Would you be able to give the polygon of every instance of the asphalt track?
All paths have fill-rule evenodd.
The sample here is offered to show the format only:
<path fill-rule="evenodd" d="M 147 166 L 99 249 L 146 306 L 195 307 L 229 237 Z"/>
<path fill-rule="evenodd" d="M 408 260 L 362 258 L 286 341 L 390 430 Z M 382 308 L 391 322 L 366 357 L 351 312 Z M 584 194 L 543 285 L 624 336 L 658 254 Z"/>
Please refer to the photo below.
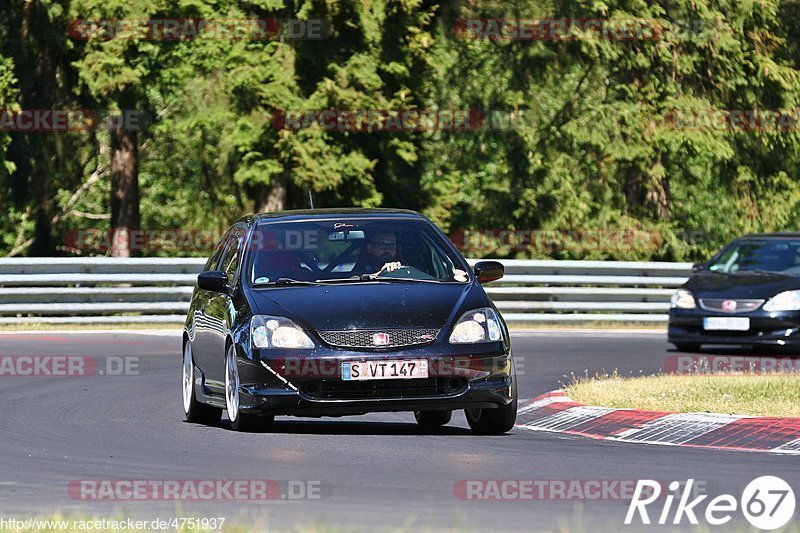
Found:
<path fill-rule="evenodd" d="M 800 460 L 797 456 L 704 450 L 607 442 L 516 429 L 503 437 L 472 436 L 462 413 L 457 413 L 449 426 L 433 433 L 420 432 L 411 414 L 393 413 L 334 419 L 279 418 L 270 432 L 246 434 L 230 431 L 225 420 L 216 428 L 183 422 L 180 395 L 180 339 L 174 335 L 114 334 L 74 334 L 50 332 L 35 335 L 0 334 L 0 356 L 37 355 L 74 355 L 95 357 L 101 369 L 125 356 L 138 365 L 125 376 L 93 375 L 74 377 L 0 377 L 0 518 L 24 518 L 61 511 L 81 516 L 154 518 L 187 517 L 225 517 L 230 521 L 278 530 L 317 525 L 326 530 L 469 530 L 536 531 L 551 530 L 590 531 L 651 530 L 657 527 L 623 526 L 628 502 L 611 500 L 482 501 L 458 499 L 453 492 L 458 480 L 505 479 L 546 480 L 699 480 L 712 495 L 731 493 L 737 498 L 750 480 L 763 475 L 780 475 L 800 495 Z M 573 374 L 620 370 L 623 374 L 655 373 L 672 354 L 662 333 L 584 333 L 543 331 L 513 334 L 513 345 L 520 377 L 521 396 L 528 399 L 556 388 Z M 320 499 L 257 501 L 102 501 L 77 499 L 67 491 L 71 481 L 90 479 L 180 480 L 253 479 L 318 481 Z M 745 518 L 737 511 L 733 522 L 746 526 Z M 695 530 L 684 522 L 680 530 Z M 658 517 L 660 506 L 650 513 Z"/>

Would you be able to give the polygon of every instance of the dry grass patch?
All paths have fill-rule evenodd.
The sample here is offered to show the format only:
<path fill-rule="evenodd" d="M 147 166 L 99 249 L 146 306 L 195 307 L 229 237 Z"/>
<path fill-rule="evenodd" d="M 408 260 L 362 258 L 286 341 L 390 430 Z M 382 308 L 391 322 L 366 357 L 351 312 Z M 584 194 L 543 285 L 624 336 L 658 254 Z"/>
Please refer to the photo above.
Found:
<path fill-rule="evenodd" d="M 800 417 L 800 374 L 727 374 L 723 375 L 662 375 L 625 378 L 615 375 L 575 379 L 566 388 L 567 395 L 575 401 L 583 404 L 616 408 L 631 408 L 647 410 L 677 412 L 708 412 L 730 414 L 785 417 Z"/>

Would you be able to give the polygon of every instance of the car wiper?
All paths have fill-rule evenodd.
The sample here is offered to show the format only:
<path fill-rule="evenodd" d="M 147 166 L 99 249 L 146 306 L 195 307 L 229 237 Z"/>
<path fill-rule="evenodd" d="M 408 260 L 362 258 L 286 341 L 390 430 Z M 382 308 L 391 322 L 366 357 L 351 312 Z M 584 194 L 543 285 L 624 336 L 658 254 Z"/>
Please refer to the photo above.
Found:
<path fill-rule="evenodd" d="M 314 281 L 300 280 L 292 279 L 292 278 L 281 277 L 275 281 L 275 285 L 315 285 L 318 283 Z"/>
<path fill-rule="evenodd" d="M 316 280 L 316 283 L 320 284 L 333 283 L 342 283 L 367 281 L 358 276 L 346 278 L 320 279 Z"/>
<path fill-rule="evenodd" d="M 273 282 L 259 283 L 254 283 L 254 286 L 258 287 L 265 286 L 271 286 L 275 285 L 279 286 L 288 285 L 317 285 L 318 283 L 314 281 L 298 280 L 290 278 L 282 277 Z"/>
<path fill-rule="evenodd" d="M 380 277 L 368 278 L 368 280 L 373 281 L 401 282 L 410 282 L 433 283 L 439 283 L 439 280 L 434 280 L 411 278 L 390 277 L 384 276 L 378 276 Z"/>
<path fill-rule="evenodd" d="M 347 283 L 370 282 L 380 282 L 384 281 L 389 282 L 412 282 L 435 283 L 439 283 L 439 280 L 426 280 L 411 278 L 387 277 L 384 276 L 374 277 L 370 274 L 363 274 L 363 275 L 346 278 L 324 279 L 316 280 L 316 283 L 322 284 L 331 283 Z"/>

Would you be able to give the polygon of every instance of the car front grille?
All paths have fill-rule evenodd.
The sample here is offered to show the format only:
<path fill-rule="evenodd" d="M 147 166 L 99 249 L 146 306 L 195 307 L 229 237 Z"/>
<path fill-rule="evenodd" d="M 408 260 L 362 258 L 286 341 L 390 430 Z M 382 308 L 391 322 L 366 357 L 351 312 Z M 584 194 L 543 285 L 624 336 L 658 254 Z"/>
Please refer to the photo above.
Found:
<path fill-rule="evenodd" d="M 355 330 L 333 331 L 322 331 L 318 332 L 323 341 L 330 346 L 348 348 L 392 348 L 427 344 L 433 342 L 439 333 L 438 329 L 395 329 L 393 330 Z M 376 335 L 378 340 L 376 344 Z"/>
<path fill-rule="evenodd" d="M 323 400 L 347 400 L 386 399 L 452 396 L 463 391 L 467 385 L 467 379 L 459 377 L 433 377 L 431 378 L 366 381 L 315 380 L 305 382 L 299 387 L 302 392 L 312 398 Z"/>
<path fill-rule="evenodd" d="M 735 299 L 713 298 L 699 299 L 700 307 L 705 310 L 726 313 L 742 313 L 756 310 L 766 301 L 762 299 Z"/>

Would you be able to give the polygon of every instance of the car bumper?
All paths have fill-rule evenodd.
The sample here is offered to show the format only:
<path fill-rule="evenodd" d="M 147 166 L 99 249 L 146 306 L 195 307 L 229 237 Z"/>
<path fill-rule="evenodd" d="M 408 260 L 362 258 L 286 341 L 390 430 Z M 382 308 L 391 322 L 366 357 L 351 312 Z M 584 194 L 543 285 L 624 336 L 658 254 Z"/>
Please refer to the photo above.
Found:
<path fill-rule="evenodd" d="M 252 389 L 240 396 L 241 404 L 240 408 L 245 412 L 269 415 L 322 416 L 337 416 L 358 415 L 370 412 L 411 411 L 418 410 L 451 410 L 469 408 L 492 408 L 508 404 L 511 400 L 508 393 L 511 381 L 496 381 L 481 383 L 470 383 L 468 388 L 462 391 L 448 396 L 424 397 L 411 396 L 399 398 L 381 398 L 336 400 L 311 398 L 302 392 L 258 389 Z"/>
<path fill-rule="evenodd" d="M 668 340 L 672 343 L 703 344 L 732 344 L 739 345 L 743 344 L 782 347 L 800 347 L 800 312 L 780 312 L 770 313 L 762 311 L 727 315 L 699 310 L 671 310 L 668 329 Z M 750 319 L 750 328 L 745 331 L 719 330 L 704 330 L 704 318 L 721 316 L 746 317 Z"/>
<path fill-rule="evenodd" d="M 342 416 L 378 412 L 426 410 L 445 410 L 469 408 L 493 408 L 511 403 L 511 353 L 505 351 L 499 342 L 473 349 L 468 353 L 451 353 L 443 356 L 435 347 L 395 352 L 343 352 L 339 350 L 319 350 L 313 355 L 281 357 L 262 350 L 250 357 L 239 357 L 240 391 L 240 410 L 251 414 L 311 416 Z M 347 381 L 341 380 L 341 365 L 343 361 L 424 359 L 428 361 L 429 378 Z M 224 407 L 224 396 L 220 390 L 210 396 L 207 389 L 204 395 L 209 403 Z"/>

